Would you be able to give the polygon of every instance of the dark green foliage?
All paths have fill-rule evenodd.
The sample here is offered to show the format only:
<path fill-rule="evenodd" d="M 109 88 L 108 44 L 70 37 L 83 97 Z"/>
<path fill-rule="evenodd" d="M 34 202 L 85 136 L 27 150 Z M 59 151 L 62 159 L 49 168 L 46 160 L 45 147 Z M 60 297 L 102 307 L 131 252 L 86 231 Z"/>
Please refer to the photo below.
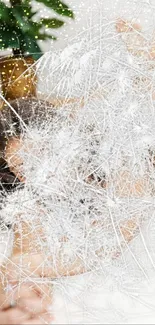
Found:
<path fill-rule="evenodd" d="M 38 44 L 38 40 L 56 39 L 55 35 L 48 35 L 47 30 L 59 28 L 65 24 L 63 20 L 55 18 L 48 19 L 42 18 L 37 22 L 33 22 L 33 17 L 37 12 L 33 10 L 31 4 L 31 0 L 10 0 L 10 6 L 8 6 L 0 0 L 0 49 L 12 48 L 15 53 L 19 52 L 21 55 L 30 54 L 37 60 L 42 54 L 41 50 Z M 60 0 L 36 0 L 36 2 L 42 3 L 46 6 L 55 11 L 58 15 L 74 18 L 73 13 L 69 7 Z"/>
<path fill-rule="evenodd" d="M 68 16 L 69 17 L 74 18 L 73 13 L 69 7 L 61 1 L 59 0 L 36 0 L 37 2 L 41 2 L 55 11 L 59 14 L 64 16 Z"/>

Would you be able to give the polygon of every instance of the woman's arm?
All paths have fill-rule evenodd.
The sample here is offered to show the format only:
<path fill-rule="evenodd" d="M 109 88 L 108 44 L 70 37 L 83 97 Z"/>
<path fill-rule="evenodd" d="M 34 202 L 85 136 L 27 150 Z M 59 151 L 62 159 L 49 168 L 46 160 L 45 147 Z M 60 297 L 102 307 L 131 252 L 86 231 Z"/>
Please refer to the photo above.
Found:
<path fill-rule="evenodd" d="M 6 271 L 11 281 L 16 281 L 21 279 L 29 279 L 34 278 L 34 283 L 36 278 L 42 278 L 43 283 L 46 279 L 51 279 L 58 278 L 64 276 L 71 276 L 82 273 L 86 271 L 84 264 L 80 259 L 81 258 L 76 257 L 74 261 L 66 264 L 61 251 L 54 258 L 51 256 L 47 257 L 45 252 L 38 247 L 37 242 L 38 237 L 43 236 L 43 231 L 41 227 L 40 228 L 36 227 L 36 228 L 33 232 L 28 224 L 22 223 L 19 231 L 17 228 L 15 231 L 14 246 L 11 259 L 7 265 Z"/>

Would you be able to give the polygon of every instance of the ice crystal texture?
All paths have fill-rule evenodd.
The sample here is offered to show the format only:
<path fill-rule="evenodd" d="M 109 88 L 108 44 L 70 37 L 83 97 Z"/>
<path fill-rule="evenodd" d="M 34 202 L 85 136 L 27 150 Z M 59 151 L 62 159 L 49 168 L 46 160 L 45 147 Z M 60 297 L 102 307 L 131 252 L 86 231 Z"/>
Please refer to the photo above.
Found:
<path fill-rule="evenodd" d="M 88 33 L 83 33 L 81 39 L 70 45 L 60 53 L 47 53 L 38 64 L 38 74 L 41 79 L 48 66 L 49 74 L 44 83 L 49 101 L 52 95 L 56 99 L 62 98 L 66 100 L 50 115 L 40 122 L 31 122 L 27 128 L 23 127 L 21 136 L 24 144 L 19 153 L 23 161 L 22 172 L 26 180 L 24 188 L 18 190 L 6 199 L 1 214 L 5 221 L 15 223 L 23 221 L 29 222 L 31 227 L 41 224 L 43 233 L 38 239 L 38 245 L 50 256 L 55 256 L 56 252 L 63 252 L 65 261 L 73 260 L 78 257 L 88 270 L 100 268 L 101 263 L 108 264 L 123 253 L 133 238 L 139 234 L 140 229 L 154 214 L 154 174 L 155 122 L 153 94 L 154 88 L 154 61 L 143 55 L 133 55 L 129 52 L 122 36 L 116 33 L 114 23 L 107 23 L 100 27 L 100 35 L 97 30 L 95 37 L 89 40 Z M 48 89 L 49 83 L 48 77 L 53 87 L 53 91 Z M 42 62 L 43 58 L 46 63 L 43 68 Z"/>
<path fill-rule="evenodd" d="M 32 244 L 48 258 L 49 266 L 53 268 L 60 259 L 66 265 L 78 260 L 78 266 L 75 273 L 82 273 L 79 264 L 87 271 L 97 271 L 109 281 L 109 275 L 114 276 L 116 288 L 120 287 L 123 295 L 133 296 L 133 287 L 136 293 L 139 289 L 139 284 L 143 278 L 148 279 L 148 264 L 154 270 L 155 216 L 154 212 L 155 176 L 154 162 L 155 146 L 155 90 L 154 71 L 155 65 L 153 55 L 149 54 L 153 45 L 153 40 L 147 40 L 139 30 L 126 30 L 123 34 L 117 33 L 115 20 L 107 22 L 104 18 L 101 26 L 96 25 L 96 29 L 91 38 L 91 31 L 85 31 L 62 51 L 46 53 L 36 65 L 38 78 L 42 81 L 41 97 L 54 104 L 48 111 L 46 118 L 38 118 L 30 120 L 27 126 L 20 121 L 22 145 L 18 153 L 23 162 L 20 168 L 25 180 L 24 186 L 18 188 L 12 193 L 3 195 L 0 214 L 4 224 L 11 224 L 20 232 L 20 227 L 23 222 L 27 224 L 32 239 L 33 230 L 39 235 L 34 237 Z M 102 323 L 115 323 L 128 322 L 125 313 L 127 302 L 123 299 L 124 305 L 120 312 L 107 302 L 101 310 L 94 303 L 91 311 L 89 300 L 85 302 L 82 313 L 76 316 L 77 323 L 82 323 L 82 315 L 87 314 L 88 323 L 102 321 Z M 70 285 L 75 292 L 73 304 L 81 305 L 77 298 L 78 284 L 71 280 Z M 89 283 L 89 289 L 94 295 L 94 279 L 90 274 Z M 70 289 L 66 279 L 58 284 L 63 286 L 65 292 Z M 103 282 L 98 277 L 97 290 Z M 69 290 L 67 298 L 69 304 L 72 298 Z M 149 302 L 145 307 L 148 313 Z M 11 134 L 15 134 L 13 125 Z M 37 106 L 41 105 L 39 99 Z M 115 286 L 111 290 L 115 291 Z"/>

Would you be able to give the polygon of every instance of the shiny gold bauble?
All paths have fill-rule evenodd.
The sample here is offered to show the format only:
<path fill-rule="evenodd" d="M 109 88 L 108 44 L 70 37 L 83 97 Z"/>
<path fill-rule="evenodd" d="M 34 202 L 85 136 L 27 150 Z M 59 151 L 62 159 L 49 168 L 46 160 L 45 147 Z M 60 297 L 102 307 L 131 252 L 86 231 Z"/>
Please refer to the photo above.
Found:
<path fill-rule="evenodd" d="M 37 80 L 35 66 L 35 62 L 33 58 L 31 57 L 17 57 L 9 56 L 11 57 L 1 58 L 0 61 L 0 68 L 1 84 L 1 88 L 2 94 L 8 102 L 9 101 L 18 98 L 24 97 L 35 96 L 36 94 L 36 84 Z"/>

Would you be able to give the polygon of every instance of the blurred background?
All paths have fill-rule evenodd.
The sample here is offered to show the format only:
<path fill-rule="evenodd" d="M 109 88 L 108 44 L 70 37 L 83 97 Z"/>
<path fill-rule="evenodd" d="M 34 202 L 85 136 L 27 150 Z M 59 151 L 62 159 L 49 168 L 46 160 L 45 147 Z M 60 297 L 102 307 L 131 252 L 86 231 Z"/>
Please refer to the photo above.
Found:
<path fill-rule="evenodd" d="M 62 20 L 66 22 L 59 30 L 54 29 L 54 34 L 57 38 L 57 42 L 53 42 L 50 40 L 46 40 L 43 42 L 39 42 L 41 47 L 44 52 L 48 51 L 52 48 L 57 48 L 55 49 L 63 48 L 67 45 L 68 39 L 74 37 L 83 30 L 93 25 L 95 29 L 95 25 L 104 16 L 110 19 L 113 19 L 121 16 L 126 19 L 132 19 L 134 18 L 137 22 L 141 23 L 146 31 L 155 26 L 155 17 L 154 13 L 155 5 L 155 0 L 66 0 L 64 1 L 73 12 L 74 14 L 74 19 L 68 19 L 64 15 Z M 58 3 L 59 1 L 50 0 L 48 1 L 38 1 L 32 0 L 28 1 L 21 1 L 21 3 L 27 2 L 31 4 L 35 13 L 34 18 L 35 22 L 40 19 L 40 17 L 46 18 L 55 17 L 60 17 L 52 8 L 52 3 Z M 10 0 L 2 0 L 6 5 L 10 6 Z M 51 8 L 45 5 L 47 2 L 51 3 Z"/>
<path fill-rule="evenodd" d="M 143 26 L 143 30 L 148 37 L 154 32 L 155 20 L 155 0 L 66 0 L 62 1 L 58 0 L 0 0 L 0 75 L 1 93 L 7 100 L 11 100 L 15 98 L 36 95 L 36 89 L 37 79 L 35 71 L 35 62 L 45 53 L 63 49 L 79 35 L 83 31 L 91 29 L 92 37 L 97 24 L 102 24 L 103 17 L 107 20 L 112 20 L 120 17 L 128 20 L 135 21 Z"/>

